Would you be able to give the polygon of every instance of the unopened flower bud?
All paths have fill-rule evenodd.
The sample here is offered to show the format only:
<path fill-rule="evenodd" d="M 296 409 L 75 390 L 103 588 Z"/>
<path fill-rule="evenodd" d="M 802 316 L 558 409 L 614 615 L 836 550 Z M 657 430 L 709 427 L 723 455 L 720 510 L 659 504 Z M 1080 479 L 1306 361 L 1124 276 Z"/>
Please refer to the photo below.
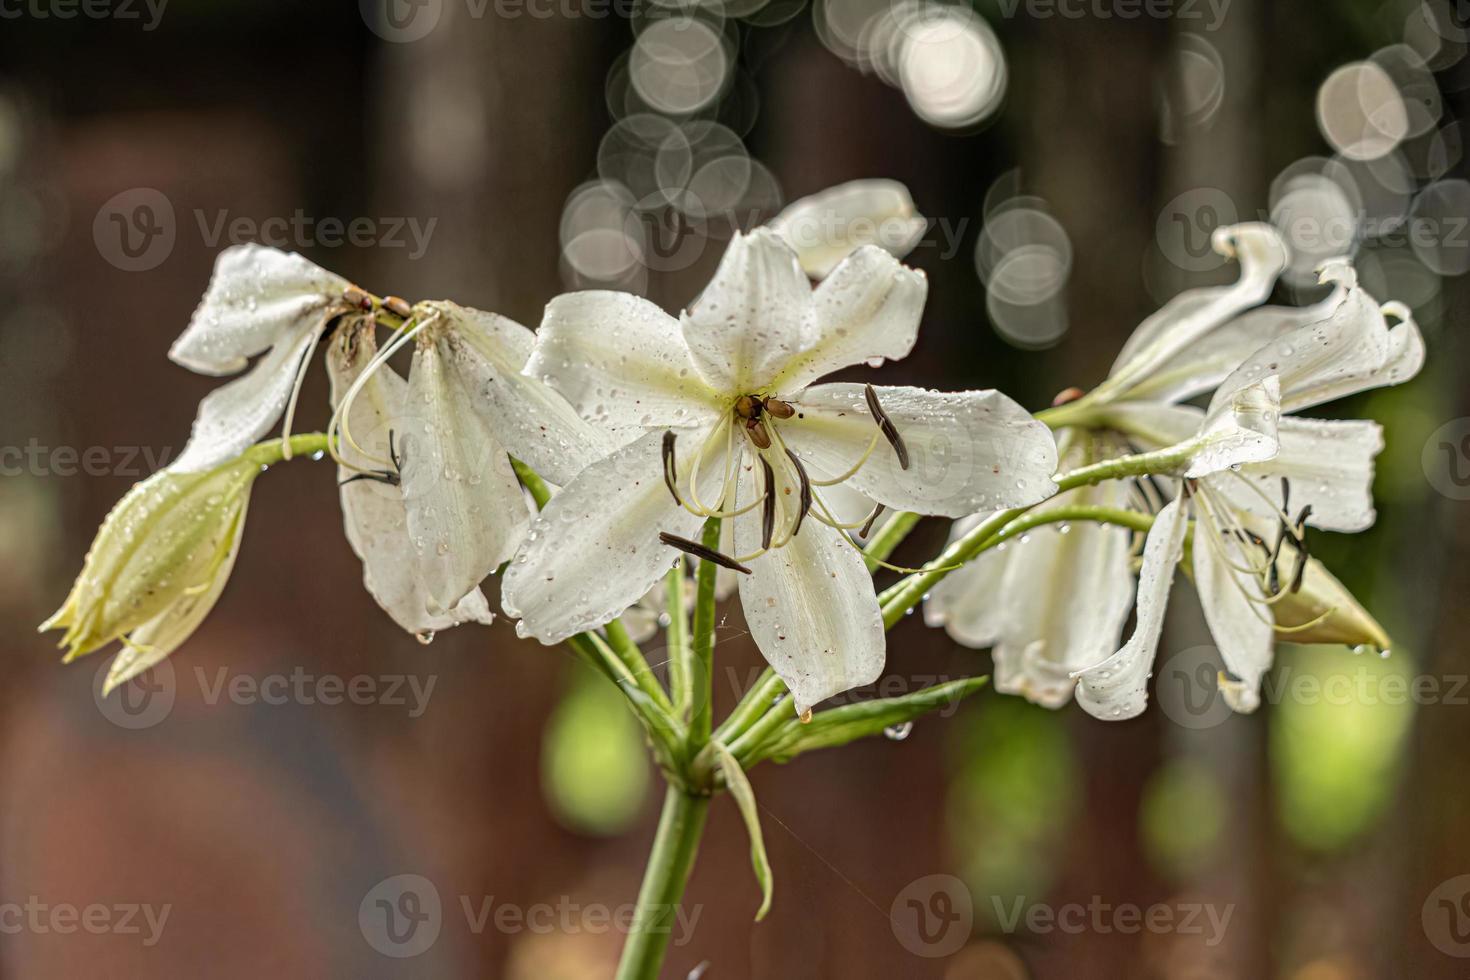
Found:
<path fill-rule="evenodd" d="M 1273 607 L 1280 640 L 1302 644 L 1343 644 L 1351 646 L 1369 645 L 1381 651 L 1390 649 L 1390 641 L 1384 629 L 1319 560 L 1312 558 L 1308 562 L 1298 591 L 1286 590 Z M 1287 549 L 1278 561 L 1281 575 L 1289 576 L 1295 573 L 1296 556 Z"/>

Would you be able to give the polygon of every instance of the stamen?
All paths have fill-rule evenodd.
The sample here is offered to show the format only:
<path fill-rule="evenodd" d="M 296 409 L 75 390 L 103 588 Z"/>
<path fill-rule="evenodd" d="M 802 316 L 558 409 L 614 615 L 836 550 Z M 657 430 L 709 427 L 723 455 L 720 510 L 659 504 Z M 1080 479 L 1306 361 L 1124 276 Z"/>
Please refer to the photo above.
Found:
<path fill-rule="evenodd" d="M 871 384 L 866 384 L 865 389 L 865 396 L 869 410 L 878 424 L 880 430 L 894 448 L 902 470 L 908 470 L 910 465 L 910 457 L 906 446 L 895 424 L 882 408 L 875 390 Z"/>
<path fill-rule="evenodd" d="M 863 525 L 859 533 L 859 537 L 866 539 L 878 517 L 885 511 L 885 505 L 878 503 Z"/>
<path fill-rule="evenodd" d="M 707 560 L 726 568 L 745 574 L 751 574 L 751 570 L 733 559 L 713 549 L 707 548 L 703 544 L 665 532 L 660 532 L 659 537 L 663 543 L 703 560 Z"/>
<path fill-rule="evenodd" d="M 382 306 L 390 312 L 406 320 L 412 315 L 412 308 L 406 300 L 396 296 L 388 296 L 382 301 Z"/>
<path fill-rule="evenodd" d="M 665 483 L 676 504 L 684 506 L 677 489 L 677 464 L 675 451 L 676 435 L 672 430 L 666 430 L 662 442 L 662 453 L 664 476 Z"/>
<path fill-rule="evenodd" d="M 403 331 L 376 354 L 349 388 L 335 410 L 326 430 L 328 450 L 337 464 L 363 472 L 362 467 L 349 463 L 341 457 L 338 442 L 341 438 L 371 461 L 383 462 L 365 451 L 351 437 L 348 421 L 351 406 L 358 394 L 375 372 L 424 327 L 437 320 L 437 314 L 423 321 L 405 323 Z"/>
<path fill-rule="evenodd" d="M 783 445 L 786 456 L 790 459 L 797 472 L 800 486 L 799 491 L 799 508 L 791 535 L 794 538 L 799 532 L 806 516 L 813 506 L 813 491 L 810 477 L 800 459 L 788 448 Z"/>
<path fill-rule="evenodd" d="M 774 531 L 776 501 L 774 472 L 768 461 L 762 455 L 759 459 L 762 469 L 765 492 L 762 514 L 762 535 L 761 544 L 763 549 L 770 549 Z"/>
<path fill-rule="evenodd" d="M 324 330 L 318 330 L 299 365 L 285 412 L 281 436 L 282 444 L 282 458 L 289 462 L 293 457 L 290 441 L 290 435 L 299 398 L 314 353 L 320 342 Z"/>

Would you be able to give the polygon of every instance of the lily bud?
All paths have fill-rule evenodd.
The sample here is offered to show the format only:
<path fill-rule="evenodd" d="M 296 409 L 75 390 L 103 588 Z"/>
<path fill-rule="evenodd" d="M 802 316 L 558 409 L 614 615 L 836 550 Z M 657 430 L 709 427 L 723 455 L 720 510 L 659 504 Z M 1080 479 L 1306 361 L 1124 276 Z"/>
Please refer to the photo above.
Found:
<path fill-rule="evenodd" d="M 65 663 L 120 639 L 125 647 L 113 662 L 104 690 L 109 691 L 159 663 L 188 638 L 210 611 L 223 589 L 237 552 L 252 484 L 262 469 L 260 461 L 247 454 L 225 465 L 201 472 L 160 471 L 132 488 L 104 519 L 84 562 L 84 566 L 63 606 L 39 630 L 66 629 L 59 645 L 66 648 Z"/>
<path fill-rule="evenodd" d="M 1351 646 L 1368 645 L 1382 651 L 1390 649 L 1390 641 L 1384 629 L 1320 561 L 1312 557 L 1307 564 L 1300 589 L 1294 592 L 1287 590 L 1273 606 L 1280 641 L 1304 644 L 1343 644 Z M 1296 555 L 1284 548 L 1285 553 L 1277 560 L 1282 582 L 1288 582 L 1295 569 Z M 1309 622 L 1314 625 L 1301 629 L 1292 628 Z"/>

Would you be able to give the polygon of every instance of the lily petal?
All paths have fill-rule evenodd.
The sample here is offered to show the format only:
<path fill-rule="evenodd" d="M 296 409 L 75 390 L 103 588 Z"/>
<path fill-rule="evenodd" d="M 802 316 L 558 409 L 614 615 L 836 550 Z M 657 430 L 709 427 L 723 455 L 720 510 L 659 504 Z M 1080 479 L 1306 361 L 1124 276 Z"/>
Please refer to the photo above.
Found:
<path fill-rule="evenodd" d="M 535 344 L 531 330 L 505 317 L 442 301 L 419 305 L 444 321 L 425 328 L 425 336 L 436 343 L 446 366 L 451 365 L 469 405 L 501 446 L 552 483 L 565 485 L 588 464 L 606 456 L 618 443 L 608 432 L 585 421 L 563 397 L 540 380 L 523 374 Z"/>
<path fill-rule="evenodd" d="M 320 325 L 329 307 L 351 284 L 296 254 L 256 244 L 248 244 L 228 248 L 218 256 L 209 286 L 188 327 L 175 342 L 168 354 L 173 361 L 196 372 L 216 376 L 236 373 L 246 366 L 248 358 L 284 340 L 308 332 Z"/>
<path fill-rule="evenodd" d="M 887 639 L 871 577 L 857 549 L 838 531 L 817 521 L 807 521 L 795 538 L 751 562 L 752 574 L 740 578 L 741 606 L 752 635 L 764 657 L 791 690 L 798 716 L 825 698 L 874 682 L 883 672 Z M 752 514 L 736 519 L 735 545 L 741 555 L 761 548 L 761 522 Z M 750 494 L 751 479 L 742 480 L 742 500 Z"/>
<path fill-rule="evenodd" d="M 796 252 L 802 268 L 813 279 L 823 279 L 845 258 L 861 246 L 873 244 L 900 258 L 909 253 L 923 236 L 928 222 L 916 212 L 909 190 L 900 182 L 882 179 L 867 179 L 847 182 L 794 201 L 768 223 L 768 227 L 782 236 Z"/>
<path fill-rule="evenodd" d="M 447 612 L 431 613 L 424 579 L 420 577 L 409 532 L 406 506 L 400 486 L 369 479 L 352 479 L 359 471 L 339 466 L 340 495 L 346 540 L 363 563 L 363 583 L 368 592 L 402 629 L 417 634 L 437 632 L 470 621 L 488 624 L 494 619 L 482 590 L 476 587 Z M 401 418 L 409 384 L 385 364 L 365 383 L 354 400 L 347 422 L 357 448 L 345 442 L 339 449 L 344 461 L 370 471 L 380 467 L 398 451 L 401 434 L 393 429 L 396 420 Z M 344 324 L 333 337 L 326 357 L 334 408 L 377 350 L 371 320 Z"/>
<path fill-rule="evenodd" d="M 795 397 L 814 380 L 854 364 L 906 357 L 914 345 L 927 293 L 927 280 L 922 272 L 904 267 L 894 257 L 874 246 L 863 246 L 847 258 L 815 290 L 803 349 L 783 365 L 771 384 L 775 390 Z"/>
<path fill-rule="evenodd" d="M 714 391 L 706 384 L 692 361 L 678 320 L 644 298 L 617 291 L 587 291 L 558 296 L 548 304 L 525 373 L 545 382 L 569 400 L 581 417 L 604 427 L 635 429 L 695 425 L 710 419 L 722 408 Z"/>
<path fill-rule="evenodd" d="M 1236 391 L 1229 401 L 1219 403 L 1206 413 L 1200 433 L 1193 441 L 1195 447 L 1184 473 L 1187 478 L 1198 478 L 1236 466 L 1271 459 L 1279 450 L 1280 392 L 1277 377 L 1269 376 Z"/>
<path fill-rule="evenodd" d="M 1055 492 L 1056 446 L 1050 430 L 1005 395 L 993 390 L 945 393 L 910 387 L 883 387 L 875 389 L 884 412 L 892 419 L 909 453 L 910 467 L 904 470 L 894 449 L 885 442 L 867 405 L 863 384 L 833 383 L 807 389 L 798 404 L 798 416 L 781 423 L 780 433 L 794 452 L 817 473 L 833 478 L 848 471 L 869 455 L 848 481 L 857 490 L 890 508 L 958 518 L 981 511 L 1033 503 Z"/>
<path fill-rule="evenodd" d="M 168 468 L 177 472 L 195 472 L 209 469 L 238 456 L 264 436 L 280 418 L 290 398 L 303 363 L 320 339 L 317 330 L 310 330 L 277 345 L 244 375 L 216 389 L 201 400 L 188 444 Z"/>
<path fill-rule="evenodd" d="M 684 338 L 696 366 L 707 383 L 720 392 L 733 395 L 758 392 L 774 378 L 782 365 L 802 349 L 805 337 L 803 326 L 813 301 L 810 284 L 790 247 L 774 232 L 761 227 L 747 234 L 737 234 L 727 249 L 714 276 L 694 306 L 681 317 Z"/>
<path fill-rule="evenodd" d="M 1241 274 L 1235 283 L 1225 286 L 1198 288 L 1180 293 L 1142 323 L 1125 344 L 1101 390 L 1126 390 L 1237 314 L 1264 301 L 1288 261 L 1288 250 L 1279 233 L 1269 224 L 1255 222 L 1217 228 L 1212 237 L 1212 245 L 1218 253 L 1238 259 Z"/>
<path fill-rule="evenodd" d="M 1372 491 L 1375 458 L 1384 446 L 1381 427 L 1375 422 L 1363 420 L 1325 420 L 1288 417 L 1279 420 L 1280 453 L 1268 462 L 1245 466 L 1237 473 L 1222 473 L 1210 486 L 1225 495 L 1234 506 L 1274 523 L 1281 504 L 1281 477 L 1290 479 L 1290 516 L 1294 517 L 1307 503 L 1312 507 L 1306 523 L 1313 527 L 1342 532 L 1357 532 L 1371 527 L 1375 519 Z M 1257 484 L 1258 491 L 1244 485 L 1244 480 Z"/>
<path fill-rule="evenodd" d="M 640 599 L 668 570 L 679 553 L 659 540 L 660 531 L 688 538 L 694 536 L 704 521 L 675 502 L 663 478 L 663 431 L 654 430 L 591 465 L 555 495 L 532 524 L 521 551 L 506 569 L 501 602 L 507 614 L 520 619 L 517 631 L 551 645 L 575 634 L 604 625 Z M 723 450 L 711 453 L 701 478 L 701 500 L 715 505 L 725 463 Z M 708 433 L 691 431 L 681 440 L 698 447 Z M 681 474 L 686 475 L 695 451 L 680 455 Z"/>
<path fill-rule="evenodd" d="M 1005 604 L 1002 592 L 1015 551 L 992 549 L 982 553 L 962 568 L 952 572 L 935 586 L 923 601 L 925 624 L 931 627 L 943 627 L 955 641 L 972 648 L 980 649 L 990 647 L 999 641 L 1005 626 Z M 951 528 L 950 543 L 956 541 L 994 514 L 978 514 L 955 521 Z"/>
<path fill-rule="evenodd" d="M 1136 628 L 1123 647 L 1099 664 L 1077 672 L 1077 701 L 1090 715 L 1105 720 L 1119 720 L 1138 716 L 1147 705 L 1148 681 L 1156 655 L 1175 569 L 1181 559 L 1188 522 L 1183 506 L 1184 497 L 1177 497 L 1160 510 L 1147 537 L 1137 592 Z"/>
<path fill-rule="evenodd" d="M 1274 632 L 1268 607 L 1263 605 L 1259 584 L 1251 577 L 1236 570 L 1227 562 L 1225 544 L 1208 536 L 1209 532 L 1197 521 L 1193 555 L 1193 578 L 1206 621 L 1224 662 L 1232 677 L 1221 680 L 1220 689 L 1231 709 L 1240 712 L 1254 711 L 1259 704 L 1260 679 L 1273 662 Z"/>
<path fill-rule="evenodd" d="M 439 615 L 452 610 L 501 564 L 513 557 L 530 524 L 530 513 L 505 448 L 485 424 L 478 411 L 479 394 L 447 362 L 441 347 L 431 340 L 417 345 L 410 373 L 404 413 L 393 420 L 400 446 L 401 486 L 417 575 L 428 598 L 428 611 Z"/>

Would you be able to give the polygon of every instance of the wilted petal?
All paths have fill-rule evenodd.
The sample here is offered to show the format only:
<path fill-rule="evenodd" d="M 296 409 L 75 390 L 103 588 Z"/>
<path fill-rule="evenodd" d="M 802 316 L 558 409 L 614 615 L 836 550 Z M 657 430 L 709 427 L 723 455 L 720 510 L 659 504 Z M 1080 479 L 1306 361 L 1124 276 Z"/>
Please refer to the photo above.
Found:
<path fill-rule="evenodd" d="M 768 226 L 782 236 L 796 252 L 803 270 L 814 279 L 824 278 L 847 256 L 864 245 L 879 246 L 899 259 L 907 254 L 923 236 L 927 223 L 916 211 L 908 189 L 900 182 L 880 178 L 848 182 L 800 199 L 787 206 Z"/>
<path fill-rule="evenodd" d="M 221 375 L 234 373 L 246 367 L 248 358 L 278 343 L 312 331 L 322 323 L 329 306 L 339 298 L 350 283 L 297 255 L 253 243 L 228 248 L 218 256 L 208 290 L 185 331 L 175 342 L 168 355 L 173 361 L 202 374 Z"/>
<path fill-rule="evenodd" d="M 1276 230 L 1268 224 L 1255 222 L 1217 228 L 1211 240 L 1218 253 L 1236 258 L 1241 266 L 1238 281 L 1226 286 L 1198 288 L 1181 293 L 1142 323 L 1126 343 L 1102 389 L 1126 390 L 1239 313 L 1264 301 L 1287 262 L 1287 247 Z"/>
<path fill-rule="evenodd" d="M 663 478 L 663 431 L 654 430 L 589 466 L 555 496 L 532 524 L 526 542 L 505 573 L 502 598 L 505 613 L 521 620 L 518 630 L 548 644 L 605 624 L 639 600 L 668 570 L 680 553 L 659 540 L 660 531 L 692 539 L 704 521 L 675 502 Z M 707 505 L 715 505 L 725 461 L 723 451 L 710 453 L 701 481 L 701 498 Z M 686 474 L 707 432 L 688 432 L 679 439 L 691 448 L 679 456 L 680 474 Z"/>
<path fill-rule="evenodd" d="M 276 346 L 244 375 L 214 390 L 200 402 L 189 441 L 169 468 L 177 472 L 196 472 L 206 470 L 237 457 L 264 436 L 281 417 L 291 396 L 303 361 L 315 347 L 320 335 L 313 330 L 301 334 L 290 341 Z"/>
<path fill-rule="evenodd" d="M 339 466 L 340 489 L 346 537 L 355 554 L 362 560 L 364 587 L 401 628 L 416 634 L 432 633 L 469 621 L 489 623 L 494 619 L 482 590 L 476 587 L 447 612 L 431 613 L 424 579 L 419 575 L 417 560 L 409 535 L 406 508 L 401 487 L 371 479 L 352 479 L 360 471 Z M 344 440 L 339 451 L 345 461 L 363 470 L 391 472 L 392 456 L 399 450 L 404 433 L 393 430 L 394 421 L 402 417 L 408 384 L 385 363 L 361 387 L 345 420 L 352 442 Z M 344 326 L 333 338 L 326 357 L 334 408 L 377 350 L 371 321 L 361 321 Z"/>
<path fill-rule="evenodd" d="M 1283 505 L 1281 479 L 1290 480 L 1290 516 L 1294 519 L 1307 504 L 1311 506 L 1307 524 L 1328 530 L 1354 533 L 1372 526 L 1375 516 L 1372 493 L 1375 456 L 1384 448 L 1381 428 L 1376 422 L 1361 420 L 1325 420 L 1282 417 L 1279 428 L 1280 452 L 1268 462 L 1245 466 L 1237 473 L 1223 473 L 1210 486 L 1227 497 L 1234 506 L 1274 523 Z M 1254 491 L 1244 481 L 1254 483 Z"/>
<path fill-rule="evenodd" d="M 1045 498 L 1055 490 L 1056 446 L 1050 430 L 1005 395 L 993 390 L 945 393 L 910 387 L 876 387 L 882 411 L 892 420 L 907 449 L 911 464 L 904 470 L 894 448 L 884 439 L 868 406 L 863 385 L 837 383 L 808 388 L 798 404 L 799 415 L 780 424 L 780 434 L 816 475 L 835 479 L 862 461 L 876 434 L 879 442 L 849 481 L 853 488 L 890 508 L 958 518 L 989 509 L 1030 504 Z"/>
<path fill-rule="evenodd" d="M 1269 608 L 1264 605 L 1260 585 L 1252 576 L 1231 567 L 1230 560 L 1243 565 L 1244 558 L 1198 521 L 1193 548 L 1194 582 L 1208 626 L 1231 678 L 1220 685 L 1221 692 L 1232 709 L 1242 712 L 1253 711 L 1259 704 L 1260 678 L 1270 666 L 1274 649 L 1274 633 Z"/>
<path fill-rule="evenodd" d="M 724 394 L 754 393 L 767 385 L 785 363 L 803 347 L 805 336 L 803 328 L 812 300 L 810 283 L 789 246 L 775 233 L 763 227 L 747 234 L 737 234 L 730 244 L 714 276 L 692 308 L 682 316 L 683 334 L 693 360 L 706 382 Z"/>
<path fill-rule="evenodd" d="M 765 658 L 791 690 L 797 714 L 831 696 L 875 681 L 883 671 L 886 637 L 872 579 L 859 552 L 842 533 L 818 521 L 808 520 L 794 539 L 750 562 L 753 574 L 739 578 L 741 605 L 751 634 Z M 747 555 L 761 548 L 761 524 L 754 514 L 735 519 L 736 552 Z M 748 480 L 742 483 L 742 500 L 750 495 Z"/>
<path fill-rule="evenodd" d="M 417 574 L 428 597 L 428 610 L 438 614 L 454 608 L 521 545 L 531 517 L 505 448 L 484 423 L 477 409 L 478 393 L 446 363 L 439 346 L 430 342 L 420 344 L 414 355 L 403 414 L 392 421 L 399 440 L 402 491 Z"/>
<path fill-rule="evenodd" d="M 610 428 L 646 429 L 652 427 L 698 425 L 729 406 L 721 402 L 693 364 L 678 321 L 644 298 L 618 291 L 588 291 L 561 295 L 548 303 L 525 374 L 539 378 L 562 394 L 583 418 Z"/>
<path fill-rule="evenodd" d="M 846 367 L 875 360 L 903 358 L 915 343 L 927 292 L 927 280 L 923 273 L 903 266 L 889 254 L 873 246 L 864 246 L 852 254 L 814 291 L 803 349 L 784 365 L 771 384 L 776 391 L 794 397 L 818 378 Z"/>
<path fill-rule="evenodd" d="M 1097 665 L 1077 672 L 1076 700 L 1090 714 L 1103 720 L 1117 720 L 1135 717 L 1145 709 L 1148 696 L 1148 681 L 1156 655 L 1175 569 L 1181 559 L 1188 522 L 1183 505 L 1183 497 L 1178 497 L 1161 509 L 1148 535 L 1137 591 L 1137 612 L 1134 632 L 1122 648 Z"/>
<path fill-rule="evenodd" d="M 422 305 L 442 320 L 426 328 L 419 341 L 436 343 L 446 370 L 451 370 L 469 405 L 501 446 L 550 482 L 564 485 L 588 464 L 607 455 L 617 443 L 608 432 L 585 421 L 565 399 L 540 380 L 522 373 L 531 355 L 534 341 L 532 331 L 505 317 L 442 301 Z"/>

